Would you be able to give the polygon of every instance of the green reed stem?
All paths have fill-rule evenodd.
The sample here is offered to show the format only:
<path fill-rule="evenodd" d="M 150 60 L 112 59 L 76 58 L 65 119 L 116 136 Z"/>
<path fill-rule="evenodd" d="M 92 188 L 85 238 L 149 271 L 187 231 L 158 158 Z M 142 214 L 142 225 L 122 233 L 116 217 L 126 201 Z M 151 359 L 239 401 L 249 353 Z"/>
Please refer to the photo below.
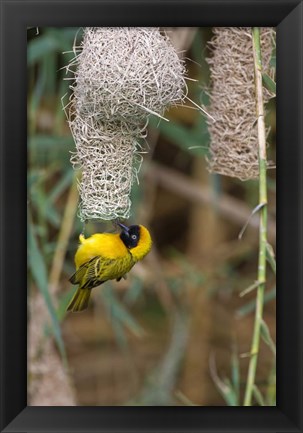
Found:
<path fill-rule="evenodd" d="M 267 165 L 266 154 L 266 136 L 264 116 L 263 94 L 262 87 L 262 62 L 260 40 L 260 30 L 257 26 L 252 29 L 253 43 L 253 49 L 255 78 L 256 100 L 256 107 L 258 134 L 259 164 L 259 201 L 263 206 L 260 211 L 259 244 L 258 273 L 258 279 L 259 285 L 257 289 L 256 306 L 254 327 L 251 348 L 244 402 L 244 406 L 251 406 L 253 391 L 255 380 L 259 349 L 264 300 L 264 294 L 266 278 L 266 255 L 267 233 L 267 186 L 266 169 Z"/>

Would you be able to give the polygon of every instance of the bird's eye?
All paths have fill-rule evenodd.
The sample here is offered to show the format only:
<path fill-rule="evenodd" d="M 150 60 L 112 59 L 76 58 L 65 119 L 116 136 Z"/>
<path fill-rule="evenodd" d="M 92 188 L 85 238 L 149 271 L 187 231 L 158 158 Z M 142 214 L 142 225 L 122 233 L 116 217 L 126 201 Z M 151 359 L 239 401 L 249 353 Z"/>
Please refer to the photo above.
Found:
<path fill-rule="evenodd" d="M 137 239 L 137 236 L 133 234 L 131 237 L 134 241 L 135 240 Z"/>

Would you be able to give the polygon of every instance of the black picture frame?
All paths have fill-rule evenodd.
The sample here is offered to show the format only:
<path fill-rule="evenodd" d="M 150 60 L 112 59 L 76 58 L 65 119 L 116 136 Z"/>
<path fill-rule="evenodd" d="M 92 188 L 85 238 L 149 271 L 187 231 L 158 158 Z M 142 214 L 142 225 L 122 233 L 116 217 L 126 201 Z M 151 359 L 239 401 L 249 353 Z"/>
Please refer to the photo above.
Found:
<path fill-rule="evenodd" d="M 1 432 L 190 432 L 302 432 L 302 264 L 302 166 L 302 102 L 303 4 L 297 0 L 193 0 L 115 1 L 57 1 L 1 0 L 1 7 L 1 195 L 1 301 Z M 277 26 L 277 216 L 277 260 L 278 264 L 277 307 L 277 407 L 272 407 L 27 407 L 27 362 L 26 243 L 26 163 L 27 157 L 26 140 L 26 27 L 31 26 L 106 26 Z"/>

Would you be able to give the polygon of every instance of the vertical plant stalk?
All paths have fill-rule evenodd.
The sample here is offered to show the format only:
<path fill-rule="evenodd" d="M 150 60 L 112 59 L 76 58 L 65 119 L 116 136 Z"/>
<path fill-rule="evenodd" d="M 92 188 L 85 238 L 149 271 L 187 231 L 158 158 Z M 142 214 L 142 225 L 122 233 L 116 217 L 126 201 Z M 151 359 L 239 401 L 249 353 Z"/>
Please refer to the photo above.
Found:
<path fill-rule="evenodd" d="M 69 192 L 66 204 L 63 218 L 57 242 L 49 277 L 49 292 L 53 295 L 58 291 L 58 287 L 59 281 L 63 266 L 67 248 L 68 246 L 68 241 L 72 231 L 73 225 L 74 220 L 77 209 L 78 203 L 78 194 L 76 177 L 74 177 Z"/>
<path fill-rule="evenodd" d="M 259 164 L 259 202 L 262 206 L 260 212 L 259 241 L 258 276 L 258 287 L 257 292 L 255 318 L 252 342 L 251 346 L 250 359 L 244 401 L 244 406 L 251 406 L 252 397 L 255 380 L 259 349 L 264 300 L 264 294 L 266 279 L 266 255 L 267 233 L 267 186 L 266 169 L 267 165 L 266 154 L 266 136 L 264 116 L 263 94 L 262 83 L 262 62 L 260 40 L 260 30 L 257 26 L 252 29 L 255 79 L 257 124 L 258 132 Z"/>

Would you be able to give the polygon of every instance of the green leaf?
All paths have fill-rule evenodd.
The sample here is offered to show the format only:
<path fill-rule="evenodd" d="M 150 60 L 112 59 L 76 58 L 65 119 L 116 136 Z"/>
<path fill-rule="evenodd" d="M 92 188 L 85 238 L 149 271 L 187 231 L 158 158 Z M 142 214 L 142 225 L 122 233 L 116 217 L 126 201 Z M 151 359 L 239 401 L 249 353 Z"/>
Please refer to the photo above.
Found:
<path fill-rule="evenodd" d="M 61 222 L 61 218 L 60 215 L 56 209 L 47 202 L 45 204 L 44 212 L 44 216 L 55 228 L 59 227 Z"/>
<path fill-rule="evenodd" d="M 237 394 L 237 390 L 234 389 L 230 379 L 227 378 L 221 379 L 218 374 L 216 368 L 214 357 L 210 357 L 210 370 L 211 376 L 219 392 L 229 406 L 238 406 L 239 402 Z"/>
<path fill-rule="evenodd" d="M 27 60 L 28 66 L 31 66 L 38 61 L 39 61 L 45 56 L 58 50 L 58 43 L 55 38 L 51 37 L 47 35 L 42 35 L 31 40 L 28 45 L 27 56 Z"/>
<path fill-rule="evenodd" d="M 64 173 L 63 174 L 59 181 L 56 183 L 54 187 L 49 194 L 48 198 L 48 202 L 50 203 L 54 203 L 67 188 L 71 186 L 73 179 L 73 171 L 71 167 L 70 170 L 68 170 Z"/>
<path fill-rule="evenodd" d="M 62 338 L 60 326 L 54 305 L 48 290 L 48 282 L 46 266 L 38 245 L 34 232 L 33 224 L 29 215 L 28 222 L 28 243 L 29 247 L 28 254 L 28 261 L 32 276 L 40 292 L 43 297 L 52 322 L 52 329 L 54 336 L 55 340 L 63 360 L 66 364 L 66 354 L 63 340 Z"/>
<path fill-rule="evenodd" d="M 125 350 L 127 349 L 128 345 L 127 337 L 123 326 L 120 321 L 114 320 L 112 323 L 113 329 L 115 333 L 117 341 L 120 347 Z"/>
<path fill-rule="evenodd" d="M 31 66 L 35 63 L 40 61 L 42 57 L 51 53 L 56 53 L 61 54 L 66 51 L 71 51 L 73 43 L 75 36 L 78 31 L 78 28 L 62 29 L 52 28 L 48 28 L 44 33 L 31 40 L 28 45 L 28 49 L 27 58 L 28 66 Z"/>
<path fill-rule="evenodd" d="M 274 47 L 272 51 L 270 62 L 270 66 L 274 68 L 276 68 L 276 47 Z"/>
<path fill-rule="evenodd" d="M 263 397 L 260 391 L 256 385 L 254 383 L 253 388 L 253 394 L 255 398 L 255 399 L 260 406 L 265 406 L 264 398 Z"/>
<path fill-rule="evenodd" d="M 124 299 L 125 303 L 129 305 L 133 305 L 141 294 L 143 289 L 143 283 L 141 279 L 136 277 L 135 277 L 132 282 L 124 297 Z"/>
<path fill-rule="evenodd" d="M 58 212 L 53 205 L 49 201 L 45 193 L 42 188 L 37 186 L 34 193 L 32 190 L 29 198 L 30 198 L 31 202 L 36 208 L 39 215 L 40 221 L 44 222 L 47 221 L 55 227 L 59 227 L 61 220 L 61 218 Z"/>
<path fill-rule="evenodd" d="M 70 151 L 75 151 L 75 146 L 73 138 L 70 136 L 62 137 L 58 136 L 40 135 L 36 135 L 28 137 L 28 143 L 30 151 L 29 154 L 30 163 L 34 166 L 43 164 L 45 166 L 56 160 L 57 169 L 59 167 L 70 168 Z"/>
<path fill-rule="evenodd" d="M 199 83 L 207 82 L 209 75 L 209 66 L 207 62 L 205 57 L 205 53 L 207 49 L 207 43 L 211 36 L 211 28 L 199 28 L 196 32 L 191 48 L 191 54 L 192 54 L 191 58 L 198 64 L 199 78 Z"/>
<path fill-rule="evenodd" d="M 56 83 L 58 78 L 57 75 L 58 75 L 57 68 L 57 57 L 55 53 L 47 55 L 43 61 L 46 69 L 46 74 L 47 78 L 45 86 L 45 95 L 50 95 L 52 98 L 56 91 Z"/>
<path fill-rule="evenodd" d="M 255 300 L 252 300 L 237 310 L 236 309 L 236 313 L 237 317 L 243 317 L 250 313 L 251 313 L 255 310 L 256 302 Z M 264 305 L 268 302 L 276 298 L 276 287 L 274 287 L 264 295 Z"/>
<path fill-rule="evenodd" d="M 276 263 L 274 251 L 271 245 L 267 242 L 266 245 L 266 258 L 270 265 L 272 270 L 276 276 Z"/>
<path fill-rule="evenodd" d="M 265 321 L 262 318 L 261 322 L 261 326 L 260 330 L 261 332 L 261 337 L 265 343 L 269 346 L 275 356 L 276 354 L 276 347 L 274 342 L 271 337 L 269 329 Z"/>
<path fill-rule="evenodd" d="M 69 151 L 74 150 L 74 141 L 72 136 L 67 136 L 63 137 L 61 136 L 39 135 L 38 134 L 32 137 L 28 137 L 28 141 L 31 151 L 35 151 L 40 150 L 41 153 L 45 153 L 46 151 L 50 151 L 55 149 L 57 151 L 62 150 L 62 153 L 69 153 Z"/>
<path fill-rule="evenodd" d="M 47 29 L 46 35 L 50 38 L 56 41 L 58 53 L 61 54 L 63 53 L 61 52 L 72 51 L 72 43 L 76 32 L 74 28 L 70 33 L 61 30 L 64 30 L 53 27 L 51 27 Z"/>
<path fill-rule="evenodd" d="M 47 77 L 48 73 L 47 66 L 45 62 L 46 57 L 43 57 L 39 65 L 38 72 L 37 80 L 30 99 L 29 106 L 29 114 L 30 124 L 31 128 L 35 129 L 35 125 L 37 114 L 37 110 L 43 96 L 45 88 L 47 81 Z"/>
<path fill-rule="evenodd" d="M 275 95 L 276 95 L 276 83 L 265 73 L 262 74 L 262 79 L 264 87 L 269 91 Z"/>
<path fill-rule="evenodd" d="M 41 172 L 35 170 L 31 170 L 31 172 L 28 172 L 27 181 L 27 186 L 28 190 L 31 190 L 35 185 L 37 183 L 41 180 Z"/>
<path fill-rule="evenodd" d="M 117 298 L 114 293 L 110 285 L 106 286 L 100 293 L 104 304 L 107 310 L 109 316 L 113 323 L 116 321 L 120 322 L 125 327 L 131 331 L 135 336 L 140 337 L 144 334 L 144 330 L 131 315 Z"/>
<path fill-rule="evenodd" d="M 75 292 L 74 286 L 73 288 L 72 286 L 68 292 L 63 294 L 59 299 L 57 311 L 57 317 L 60 322 L 63 320 L 66 315 L 66 310 L 68 305 L 71 300 L 72 297 Z"/>
<path fill-rule="evenodd" d="M 231 364 L 231 370 L 232 386 L 236 396 L 237 401 L 237 405 L 239 403 L 240 399 L 240 374 L 239 361 L 236 349 L 234 348 L 232 353 Z"/>
<path fill-rule="evenodd" d="M 266 402 L 268 406 L 276 406 L 276 363 L 275 361 L 271 370 L 268 378 L 268 382 L 266 394 Z"/>
<path fill-rule="evenodd" d="M 230 379 L 226 378 L 223 381 L 225 386 L 223 387 L 225 388 L 221 388 L 221 393 L 226 402 L 229 406 L 238 406 L 238 401 L 236 393 L 232 386 Z"/>
<path fill-rule="evenodd" d="M 204 131 L 201 127 L 202 123 L 199 124 L 200 128 L 194 129 L 189 128 L 179 124 L 172 121 L 169 122 L 161 121 L 155 117 L 152 116 L 150 119 L 150 125 L 160 130 L 163 135 L 170 140 L 180 148 L 185 151 L 191 154 L 199 156 L 205 155 L 208 151 L 207 145 L 209 141 L 209 136 L 206 127 Z"/>

